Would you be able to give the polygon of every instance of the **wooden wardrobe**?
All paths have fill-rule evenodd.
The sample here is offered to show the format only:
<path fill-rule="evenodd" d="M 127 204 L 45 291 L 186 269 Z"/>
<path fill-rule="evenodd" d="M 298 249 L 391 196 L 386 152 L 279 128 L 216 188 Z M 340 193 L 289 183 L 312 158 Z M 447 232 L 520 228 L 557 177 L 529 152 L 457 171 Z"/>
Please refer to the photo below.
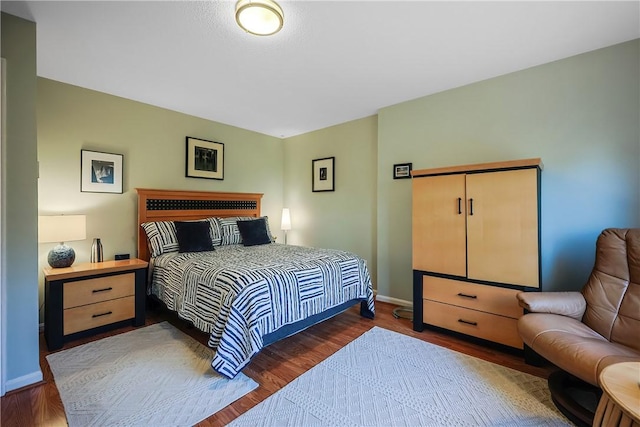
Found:
<path fill-rule="evenodd" d="M 517 320 L 523 313 L 514 295 L 523 290 L 540 290 L 540 177 L 543 164 L 540 159 L 520 160 L 420 170 L 413 171 L 412 238 L 413 250 L 414 330 L 422 331 L 425 323 L 512 347 L 522 349 L 523 345 L 517 331 Z"/>

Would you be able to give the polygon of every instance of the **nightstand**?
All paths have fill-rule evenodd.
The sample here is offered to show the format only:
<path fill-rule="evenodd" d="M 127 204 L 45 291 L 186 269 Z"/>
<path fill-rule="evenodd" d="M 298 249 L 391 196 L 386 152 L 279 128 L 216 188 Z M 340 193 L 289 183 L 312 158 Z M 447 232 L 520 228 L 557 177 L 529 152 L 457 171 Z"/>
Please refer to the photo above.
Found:
<path fill-rule="evenodd" d="M 67 268 L 44 268 L 45 286 L 45 323 L 44 333 L 49 350 L 59 349 L 69 341 L 127 325 L 142 326 L 145 320 L 146 279 L 148 262 L 137 259 L 110 261 L 94 263 L 80 263 Z"/>

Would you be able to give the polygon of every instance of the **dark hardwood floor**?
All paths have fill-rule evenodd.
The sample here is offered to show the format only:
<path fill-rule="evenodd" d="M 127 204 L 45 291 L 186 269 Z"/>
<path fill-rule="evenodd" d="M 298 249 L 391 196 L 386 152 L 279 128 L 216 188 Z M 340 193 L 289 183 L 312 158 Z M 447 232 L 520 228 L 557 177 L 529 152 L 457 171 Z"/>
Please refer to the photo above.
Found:
<path fill-rule="evenodd" d="M 382 327 L 495 363 L 545 378 L 554 370 L 552 366 L 536 367 L 525 364 L 522 356 L 517 355 L 441 332 L 429 330 L 419 333 L 412 330 L 412 322 L 407 319 L 395 319 L 392 312 L 396 306 L 376 301 L 376 318 L 372 320 L 361 318 L 358 305 L 339 315 L 293 336 L 273 344 L 262 350 L 242 372 L 260 384 L 258 388 L 202 422 L 198 426 L 223 426 L 251 408 L 374 326 Z M 45 358 L 48 353 L 42 333 L 40 339 L 40 361 L 45 383 L 9 393 L 1 398 L 1 423 L 2 427 L 23 426 L 67 426 L 63 407 L 49 366 Z M 180 320 L 174 315 L 163 310 L 147 312 L 147 324 L 168 321 L 206 346 L 208 337 Z M 68 344 L 63 349 L 69 348 L 112 335 L 129 331 L 134 327 L 127 327 Z"/>

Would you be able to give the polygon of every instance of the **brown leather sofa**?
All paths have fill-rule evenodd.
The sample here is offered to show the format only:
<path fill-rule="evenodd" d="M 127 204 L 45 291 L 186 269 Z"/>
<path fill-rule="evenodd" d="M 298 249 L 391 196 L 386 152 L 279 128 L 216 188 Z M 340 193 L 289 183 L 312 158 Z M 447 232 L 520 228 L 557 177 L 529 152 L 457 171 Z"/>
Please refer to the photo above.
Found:
<path fill-rule="evenodd" d="M 600 372 L 607 366 L 615 363 L 629 361 L 640 361 L 640 229 L 612 229 L 605 229 L 597 239 L 595 264 L 587 283 L 581 292 L 522 292 L 517 295 L 520 305 L 528 311 L 518 322 L 518 329 L 524 343 L 540 355 L 561 369 L 590 384 L 597 386 Z"/>

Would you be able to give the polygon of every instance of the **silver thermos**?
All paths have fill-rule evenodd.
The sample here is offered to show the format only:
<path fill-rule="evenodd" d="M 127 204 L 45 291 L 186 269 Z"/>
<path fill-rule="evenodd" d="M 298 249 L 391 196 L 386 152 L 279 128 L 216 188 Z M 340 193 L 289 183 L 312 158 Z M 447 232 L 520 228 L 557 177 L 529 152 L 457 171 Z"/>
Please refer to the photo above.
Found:
<path fill-rule="evenodd" d="M 93 243 L 91 249 L 91 263 L 102 262 L 103 260 L 103 247 L 100 238 L 94 238 Z"/>

